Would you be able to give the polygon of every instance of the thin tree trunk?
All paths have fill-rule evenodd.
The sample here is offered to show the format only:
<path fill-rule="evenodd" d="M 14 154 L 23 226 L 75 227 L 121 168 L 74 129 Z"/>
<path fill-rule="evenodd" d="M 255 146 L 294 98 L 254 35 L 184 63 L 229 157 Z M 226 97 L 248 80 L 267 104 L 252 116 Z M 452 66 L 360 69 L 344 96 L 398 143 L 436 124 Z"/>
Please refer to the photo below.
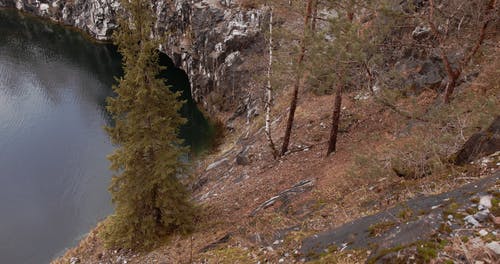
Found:
<path fill-rule="evenodd" d="M 428 22 L 432 32 L 438 41 L 438 47 L 440 54 L 442 60 L 449 80 L 446 87 L 445 91 L 444 100 L 445 103 L 449 103 L 452 92 L 453 93 L 456 83 L 456 81 L 460 75 L 459 69 L 453 69 L 453 68 L 443 47 L 444 41 L 442 36 L 434 22 L 434 18 L 435 4 L 434 0 L 430 0 L 429 5 Z"/>
<path fill-rule="evenodd" d="M 368 76 L 368 88 L 372 96 L 375 96 L 375 92 L 373 88 L 374 82 L 374 78 L 373 74 L 368 65 L 366 62 L 363 62 L 363 66 L 365 69 Z"/>
<path fill-rule="evenodd" d="M 435 8 L 435 4 L 434 0 L 429 0 L 429 9 L 428 22 L 432 31 L 434 35 L 438 40 L 438 47 L 440 52 L 441 58 L 443 61 L 448 78 L 449 79 L 444 93 L 444 98 L 443 100 L 445 104 L 449 104 L 451 100 L 451 97 L 457 84 L 457 82 L 461 75 L 463 70 L 477 52 L 483 43 L 486 36 L 486 31 L 489 24 L 491 20 L 490 15 L 491 11 L 495 9 L 496 4 L 496 0 L 490 0 L 484 12 L 485 20 L 480 30 L 478 38 L 476 42 L 468 54 L 466 55 L 458 66 L 458 69 L 453 69 L 448 57 L 443 47 L 444 41 L 439 31 L 434 23 L 433 19 Z"/>
<path fill-rule="evenodd" d="M 266 102 L 265 109 L 266 107 L 265 126 L 265 131 L 269 146 L 273 156 L 276 160 L 279 154 L 275 146 L 275 144 L 272 138 L 271 123 L 271 110 L 273 102 L 272 86 L 271 82 L 272 74 L 273 48 L 273 10 L 271 6 L 270 10 L 269 29 L 269 54 L 268 73 L 268 77 L 266 89 Z"/>
<path fill-rule="evenodd" d="M 450 79 L 446 87 L 444 98 L 444 103 L 449 104 L 458 80 L 463 70 L 477 52 L 482 45 L 485 39 L 486 35 L 486 31 L 491 20 L 490 15 L 491 11 L 495 9 L 496 0 L 490 0 L 484 12 L 485 20 L 480 30 L 478 38 L 476 42 L 470 51 L 463 59 L 460 64 L 458 69 L 454 71 L 452 70 L 448 70 L 451 66 L 450 67 L 447 57 L 445 61 L 448 75 Z M 442 56 L 446 56 L 444 53 Z"/>
<path fill-rule="evenodd" d="M 475 44 L 467 56 L 465 56 L 461 63 L 461 68 L 463 68 L 469 63 L 472 58 L 477 52 L 482 45 L 485 39 L 486 35 L 486 31 L 487 29 L 489 24 L 493 18 L 491 17 L 490 16 L 492 11 L 496 9 L 496 0 L 490 0 L 484 12 L 485 21 L 484 21 L 482 26 L 477 40 Z"/>
<path fill-rule="evenodd" d="M 448 78 L 451 78 L 451 80 L 449 80 L 446 86 L 446 87 L 443 100 L 445 104 L 449 104 L 451 100 L 451 97 L 453 93 L 456 86 L 457 80 L 459 75 L 452 75 L 448 74 Z"/>
<path fill-rule="evenodd" d="M 343 85 L 341 82 L 337 87 L 335 97 L 333 110 L 332 121 L 330 136 L 327 153 L 328 157 L 332 152 L 336 151 L 336 146 L 338 135 L 339 126 L 340 120 L 341 109 L 342 99 Z"/>
<path fill-rule="evenodd" d="M 295 112 L 297 105 L 299 89 L 301 81 L 301 74 L 296 74 L 290 106 L 289 114 L 287 122 L 287 126 L 285 132 L 283 143 L 281 150 L 281 155 L 284 155 L 288 150 L 294 119 Z M 308 0 L 307 2 L 305 18 L 304 27 L 304 31 L 302 39 L 301 47 L 299 55 L 297 61 L 297 68 L 300 69 L 302 65 L 305 54 L 306 48 L 306 39 L 307 31 L 309 30 L 312 10 L 312 4 L 313 0 Z"/>
<path fill-rule="evenodd" d="M 313 0 L 312 13 L 312 18 L 311 29 L 313 33 L 316 29 L 318 13 L 318 1 L 320 0 Z"/>

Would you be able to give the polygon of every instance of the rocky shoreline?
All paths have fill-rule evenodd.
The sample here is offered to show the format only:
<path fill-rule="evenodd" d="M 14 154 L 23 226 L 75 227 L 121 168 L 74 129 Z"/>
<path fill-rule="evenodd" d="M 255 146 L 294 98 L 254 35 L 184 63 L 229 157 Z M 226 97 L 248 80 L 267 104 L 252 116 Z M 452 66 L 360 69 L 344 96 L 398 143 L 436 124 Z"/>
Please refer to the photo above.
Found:
<path fill-rule="evenodd" d="M 232 111 L 239 109 L 235 115 L 247 112 L 254 112 L 259 102 L 259 96 L 252 93 L 249 88 L 251 81 L 243 64 L 247 58 L 256 54 L 262 52 L 264 38 L 261 29 L 266 22 L 267 13 L 263 10 L 257 9 L 243 9 L 231 0 L 214 1 L 208 0 L 176 0 L 172 1 L 154 0 L 153 5 L 158 18 L 155 27 L 155 37 L 160 37 L 169 34 L 159 49 L 171 58 L 176 66 L 186 71 L 190 80 L 192 96 L 199 103 L 212 115 L 222 111 Z M 109 40 L 113 31 L 117 27 L 116 18 L 120 5 L 118 0 L 78 0 L 72 1 L 50 0 L 0 0 L 0 7 L 12 8 L 82 30 L 97 40 L 102 41 Z"/>

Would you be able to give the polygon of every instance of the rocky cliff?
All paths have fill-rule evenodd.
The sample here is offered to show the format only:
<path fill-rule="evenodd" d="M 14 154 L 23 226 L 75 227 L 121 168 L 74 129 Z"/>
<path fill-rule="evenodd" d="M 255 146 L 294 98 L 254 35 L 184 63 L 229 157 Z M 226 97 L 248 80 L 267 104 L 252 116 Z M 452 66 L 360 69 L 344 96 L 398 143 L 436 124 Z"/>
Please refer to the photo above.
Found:
<path fill-rule="evenodd" d="M 186 71 L 190 79 L 193 98 L 200 103 L 210 112 L 226 111 L 238 109 L 237 113 L 253 112 L 258 101 L 247 88 L 249 84 L 244 64 L 246 58 L 262 51 L 263 39 L 261 32 L 262 24 L 266 22 L 266 13 L 261 10 L 249 10 L 239 7 L 234 0 L 152 0 L 158 19 L 154 29 L 157 37 L 169 33 L 160 49 L 171 57 L 176 66 Z M 117 27 L 116 18 L 120 5 L 118 0 L 74 0 L 70 1 L 54 0 L 0 0 L 0 7 L 15 8 L 22 11 L 44 17 L 63 24 L 76 27 L 86 32 L 98 40 L 109 40 L 113 30 Z"/>

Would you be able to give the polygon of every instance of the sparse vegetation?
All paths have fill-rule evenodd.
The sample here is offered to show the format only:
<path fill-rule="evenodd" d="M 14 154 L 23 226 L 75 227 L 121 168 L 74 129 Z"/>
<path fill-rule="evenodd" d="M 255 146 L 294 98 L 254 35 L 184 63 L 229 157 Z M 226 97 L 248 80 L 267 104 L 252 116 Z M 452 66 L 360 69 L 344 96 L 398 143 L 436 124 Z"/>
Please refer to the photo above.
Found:
<path fill-rule="evenodd" d="M 492 208 L 490 210 L 491 214 L 497 217 L 499 217 L 500 215 L 500 199 L 496 197 L 495 196 L 492 200 Z"/>
<path fill-rule="evenodd" d="M 452 215 L 453 217 L 457 218 L 460 216 L 458 210 L 460 206 L 459 204 L 455 202 L 452 202 L 446 206 L 443 210 L 443 217 L 448 217 L 448 215 Z"/>
<path fill-rule="evenodd" d="M 432 259 L 436 258 L 439 251 L 440 250 L 441 250 L 447 245 L 448 241 L 440 239 L 436 239 L 435 241 L 429 241 L 417 243 L 416 247 L 417 253 L 417 260 L 422 261 L 422 263 L 429 263 Z"/>
<path fill-rule="evenodd" d="M 341 252 L 331 251 L 331 253 L 327 253 L 323 255 L 318 259 L 309 263 L 313 264 L 343 264 L 362 263 L 366 261 L 369 255 L 366 250 L 347 250 Z"/>
<path fill-rule="evenodd" d="M 403 221 L 407 221 L 411 219 L 413 215 L 413 211 L 408 207 L 407 206 L 403 206 L 403 209 L 399 211 L 398 215 L 396 216 Z"/>
<path fill-rule="evenodd" d="M 251 263 L 252 259 L 249 256 L 249 252 L 239 247 L 229 247 L 220 249 L 213 250 L 202 255 L 199 259 L 208 263 L 231 264 L 242 264 Z"/>
<path fill-rule="evenodd" d="M 390 174 L 409 179 L 418 179 L 431 174 L 452 175 L 462 170 L 450 164 L 450 158 L 473 132 L 477 132 L 481 128 L 486 128 L 495 116 L 497 110 L 500 106 L 500 93 L 497 92 L 500 87 L 498 82 L 492 87 L 498 87 L 488 89 L 485 93 L 472 89 L 465 90 L 455 96 L 455 100 L 448 105 L 430 111 L 426 114 L 427 122 L 417 121 L 398 140 L 390 143 L 383 150 L 370 152 L 361 156 L 357 159 L 351 172 L 362 177 L 367 174 L 373 175 L 374 178 Z"/>
<path fill-rule="evenodd" d="M 406 248 L 406 246 L 401 246 L 398 246 L 391 248 L 384 249 L 377 253 L 375 256 L 371 257 L 367 260 L 367 264 L 373 264 L 377 263 L 378 260 L 387 255 L 391 253 L 398 252 Z"/>
<path fill-rule="evenodd" d="M 242 1 L 244 9 L 273 5 L 276 30 L 272 32 L 276 45 L 270 47 L 274 53 L 272 86 L 276 101 L 272 108 L 276 116 L 267 120 L 262 116 L 249 120 L 231 119 L 236 125 L 221 138 L 220 147 L 199 163 L 196 172 L 206 180 L 206 185 L 195 191 L 196 200 L 205 204 L 208 212 L 195 233 L 194 248 L 198 249 L 215 241 L 221 233 L 232 232 L 231 244 L 199 255 L 203 261 L 222 263 L 243 263 L 261 261 L 277 262 L 285 253 L 292 254 L 306 237 L 401 203 L 415 196 L 442 193 L 480 176 L 477 164 L 455 165 L 453 161 L 456 152 L 470 136 L 488 126 L 500 109 L 500 86 L 498 50 L 490 45 L 498 36 L 488 35 L 477 54 L 480 59 L 472 58 L 474 64 L 469 65 L 448 103 L 442 104 L 443 87 L 435 83 L 418 88 L 407 84 L 411 71 L 423 72 L 425 64 L 402 70 L 398 68 L 404 59 L 417 60 L 418 56 L 434 53 L 412 36 L 412 31 L 424 21 L 412 20 L 424 14 L 426 6 L 412 7 L 412 13 L 422 10 L 410 19 L 389 1 L 374 8 L 366 1 L 273 1 L 265 2 L 259 1 Z M 388 253 L 414 254 L 419 262 L 426 263 L 437 257 L 446 246 L 446 239 L 434 239 L 405 246 L 383 249 L 367 263 L 373 263 Z M 314 191 L 294 194 L 264 208 L 256 215 L 248 215 L 255 207 L 304 179 L 314 179 Z M 364 250 L 340 252 L 331 248 L 328 253 L 304 256 L 318 258 L 317 263 L 351 263 L 364 260 L 367 256 Z M 413 209 L 404 206 L 395 216 L 397 222 L 405 222 L 430 213 L 431 208 Z M 194 241 L 179 237 L 175 245 L 164 245 L 162 250 L 185 260 L 185 249 Z M 284 131 L 284 137 L 274 137 L 274 143 L 283 143 L 280 156 L 269 152 L 265 126 L 275 130 L 274 136 Z M 397 225 L 394 221 L 386 220 L 368 227 L 372 239 L 380 236 Z M 451 214 L 458 224 L 463 218 L 459 204 L 452 201 L 444 205 L 443 221 Z M 234 161 L 237 154 L 247 147 L 252 158 L 251 165 L 237 165 Z M 334 151 L 326 145 L 336 125 L 339 144 L 332 156 L 324 159 L 324 154 Z M 221 106 L 224 96 L 215 92 L 209 95 L 210 104 L 229 111 L 231 106 Z M 331 18 L 331 4 L 339 4 L 345 9 L 334 13 L 339 17 Z M 499 215 L 499 197 L 494 196 L 492 214 Z M 445 235 L 453 230 L 444 222 L 437 231 Z M 284 236 L 284 241 L 268 246 L 277 233 Z M 430 56 L 439 67 L 443 67 L 441 59 Z M 260 83 L 255 94 L 263 94 L 264 85 Z M 377 38 L 374 47 L 365 43 Z M 470 240 L 457 236 L 462 244 Z M 467 213 L 472 214 L 477 210 L 467 208 Z M 210 165 L 220 161 L 218 165 L 208 169 Z M 291 101 L 286 95 L 292 91 Z M 444 77 L 439 83 L 449 82 Z"/>
<path fill-rule="evenodd" d="M 369 227 L 369 232 L 371 236 L 378 236 L 396 226 L 396 222 L 387 220 L 380 222 Z"/>

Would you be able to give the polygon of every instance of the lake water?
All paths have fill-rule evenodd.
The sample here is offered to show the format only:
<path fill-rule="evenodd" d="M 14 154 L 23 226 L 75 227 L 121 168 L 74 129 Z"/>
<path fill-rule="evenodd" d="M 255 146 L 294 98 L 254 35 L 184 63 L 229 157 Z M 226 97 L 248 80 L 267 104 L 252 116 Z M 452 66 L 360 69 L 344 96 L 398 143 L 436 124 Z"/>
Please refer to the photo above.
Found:
<path fill-rule="evenodd" d="M 102 127 L 108 124 L 109 118 L 105 110 L 105 99 L 112 94 L 113 76 L 121 75 L 120 58 L 113 46 L 89 42 L 84 36 L 74 31 L 30 17 L 23 16 L 11 11 L 0 10 L 0 263 L 45 263 L 73 245 L 99 221 L 112 212 L 112 207 L 107 189 L 111 174 L 106 157 L 113 149 Z M 164 74 L 171 76 L 171 82 L 176 89 L 186 89 L 185 98 L 189 100 L 182 112 L 191 122 L 181 131 L 196 151 L 210 144 L 208 140 L 212 132 L 208 123 L 189 96 L 187 77 L 178 69 L 171 69 Z"/>

